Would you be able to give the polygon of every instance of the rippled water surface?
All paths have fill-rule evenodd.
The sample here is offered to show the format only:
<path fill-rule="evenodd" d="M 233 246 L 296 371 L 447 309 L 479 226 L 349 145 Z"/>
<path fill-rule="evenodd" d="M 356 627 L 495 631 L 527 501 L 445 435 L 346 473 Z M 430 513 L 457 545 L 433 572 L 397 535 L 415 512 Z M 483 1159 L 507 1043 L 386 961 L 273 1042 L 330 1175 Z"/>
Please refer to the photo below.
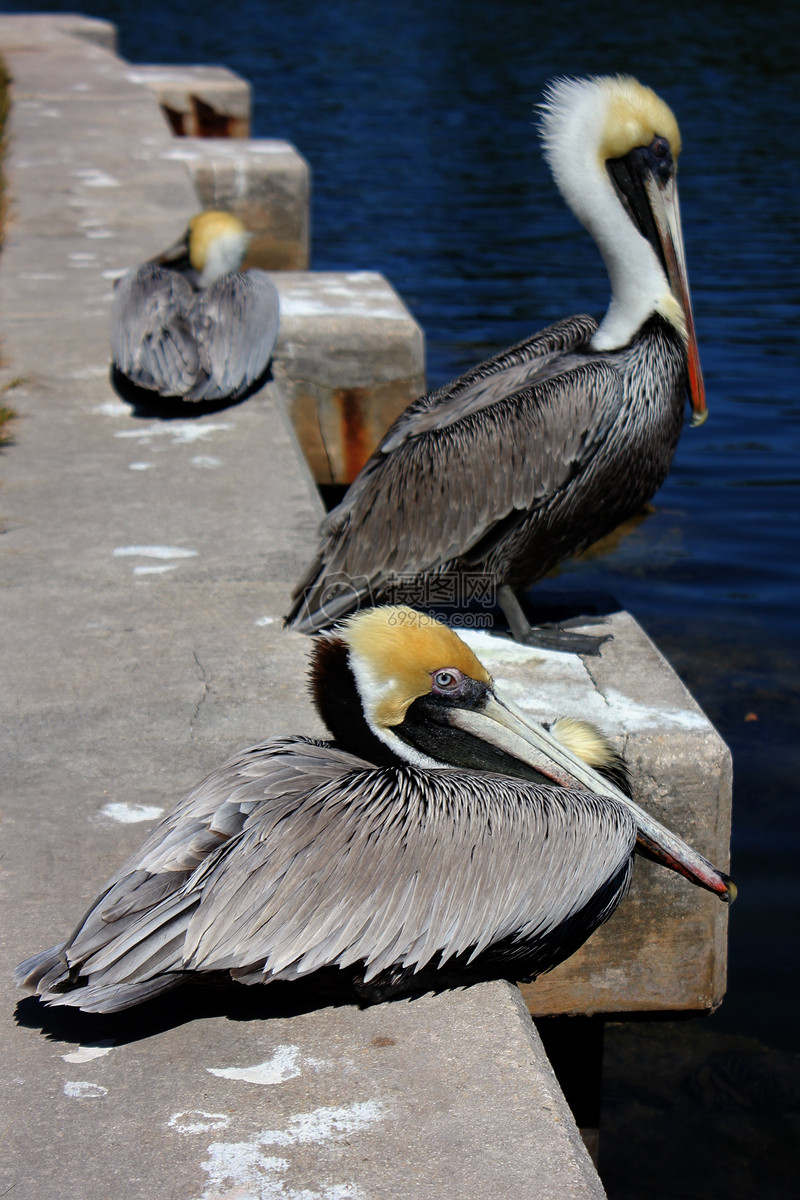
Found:
<path fill-rule="evenodd" d="M 654 511 L 606 556 L 571 563 L 562 570 L 558 587 L 611 591 L 638 617 L 674 663 L 735 752 L 733 870 L 741 895 L 732 914 L 729 994 L 721 1011 L 699 1027 L 710 1036 L 758 1038 L 784 1066 L 797 1049 L 798 929 L 798 663 L 799 310 L 800 14 L 789 5 L 702 2 L 656 6 L 566 1 L 547 7 L 517 0 L 354 1 L 349 3 L 165 0 L 158 4 L 48 4 L 111 18 L 120 28 L 120 54 L 136 62 L 223 63 L 247 77 L 254 87 L 254 135 L 291 139 L 309 160 L 313 173 L 313 266 L 318 269 L 372 268 L 386 273 L 426 330 L 429 380 L 434 385 L 561 315 L 604 310 L 607 280 L 597 252 L 560 201 L 541 160 L 535 137 L 534 105 L 553 74 L 631 72 L 661 92 L 679 117 L 684 143 L 680 166 L 681 201 L 691 284 L 710 410 L 707 425 L 684 433 L 669 480 L 655 500 Z M 743 1133 L 725 1124 L 705 1167 L 719 1179 L 719 1158 Z M 738 1171 L 726 1196 L 750 1195 L 746 1170 Z M 711 1175 L 681 1184 L 685 1196 L 699 1195 Z M 641 1192 L 615 1177 L 613 1196 L 645 1194 L 641 1175 Z M 661 1166 L 646 1182 L 648 1196 L 659 1196 Z M 790 1195 L 773 1180 L 758 1196 Z"/>

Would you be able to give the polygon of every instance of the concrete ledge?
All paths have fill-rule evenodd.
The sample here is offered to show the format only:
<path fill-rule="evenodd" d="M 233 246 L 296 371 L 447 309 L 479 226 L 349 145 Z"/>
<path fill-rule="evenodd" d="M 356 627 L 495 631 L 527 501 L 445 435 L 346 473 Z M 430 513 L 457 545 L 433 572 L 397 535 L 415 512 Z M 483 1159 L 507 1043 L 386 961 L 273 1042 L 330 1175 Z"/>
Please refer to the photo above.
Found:
<path fill-rule="evenodd" d="M 155 1197 L 311 1196 L 372 1197 L 378 1200 L 520 1200 L 600 1200 L 605 1194 L 516 989 L 497 982 L 462 991 L 367 1009 L 329 1008 L 287 1016 L 271 1011 L 265 995 L 267 1020 L 255 1021 L 252 996 L 248 1020 L 225 1021 L 198 1008 L 151 1036 L 117 1042 L 107 1034 L 98 1048 L 79 1044 L 62 1029 L 49 1042 L 31 1028 L 18 1028 L 13 1055 L 3 1069 L 34 1088 L 39 1102 L 5 1134 L 6 1166 L 0 1180 L 18 1196 L 31 1198 L 55 1191 L 66 1200 L 123 1193 L 132 1200 Z"/>
<path fill-rule="evenodd" d="M 186 168 L 186 153 L 194 160 L 199 140 L 170 138 L 150 91 L 131 81 L 128 67 L 101 48 L 63 37 L 45 53 L 21 55 L 14 63 L 14 138 L 8 164 L 20 182 L 11 195 L 11 219 L 6 236 L 6 255 L 21 251 L 20 267 L 9 271 L 0 305 L 7 321 L 19 326 L 20 350 L 28 337 L 38 349 L 45 331 L 51 347 L 63 351 L 65 369 L 106 373 L 108 360 L 108 325 L 113 279 L 127 268 L 155 254 L 179 235 L 187 218 L 199 205 Z M 283 272 L 276 277 L 282 301 L 281 334 L 273 367 L 317 483 L 350 482 L 394 416 L 424 389 L 424 341 L 422 332 L 390 285 L 376 273 L 315 274 Z M 271 187 L 276 198 L 292 171 L 301 194 L 303 161 L 284 143 L 271 143 L 278 148 L 264 157 L 280 164 L 276 181 L 267 182 L 268 170 L 259 177 L 264 203 Z M 307 208 L 294 206 L 273 207 L 276 227 L 286 231 L 285 253 L 290 247 L 289 227 L 294 220 L 299 257 L 307 231 Z M 75 306 L 100 320 L 86 323 L 82 345 L 65 333 L 64 316 Z M 236 163 L 239 143 L 216 141 L 208 163 Z M 42 238 L 40 256 L 30 254 L 30 237 Z"/>
<path fill-rule="evenodd" d="M 0 19 L 0 34 L 2 38 L 2 52 L 9 52 L 29 48 L 41 49 L 56 43 L 68 43 L 76 39 L 93 43 L 114 53 L 117 46 L 117 28 L 112 22 L 76 14 L 21 14 L 17 15 L 3 15 Z"/>
<path fill-rule="evenodd" d="M 281 325 L 272 371 L 287 403 L 291 421 L 317 484 L 350 484 L 390 424 L 425 388 L 423 332 L 394 290 L 380 274 L 364 271 L 345 273 L 284 273 L 274 279 L 280 291 Z"/>
<path fill-rule="evenodd" d="M 179 136 L 218 138 L 248 138 L 250 133 L 251 91 L 249 82 L 226 68 L 211 66 L 137 65 L 127 69 L 126 77 L 129 81 L 146 86 L 155 94 L 173 133 Z"/>
<path fill-rule="evenodd" d="M 729 858 L 732 774 L 730 751 L 672 669 L 630 614 L 615 611 L 601 629 L 614 635 L 596 659 L 536 650 L 482 633 L 463 633 L 504 692 L 535 717 L 548 723 L 561 715 L 578 716 L 597 725 L 620 747 L 630 768 L 635 800 L 724 870 Z M 727 905 L 668 870 L 637 857 L 631 892 L 615 914 L 572 958 L 521 991 L 534 1015 L 706 1012 L 720 1005 L 726 986 Z"/>
<path fill-rule="evenodd" d="M 166 158 L 183 162 L 188 170 L 201 206 L 205 208 L 218 208 L 235 213 L 244 223 L 251 235 L 246 265 L 269 270 L 305 270 L 309 263 L 310 170 L 306 161 L 289 142 L 270 139 L 214 139 L 185 137 L 164 153 Z"/>

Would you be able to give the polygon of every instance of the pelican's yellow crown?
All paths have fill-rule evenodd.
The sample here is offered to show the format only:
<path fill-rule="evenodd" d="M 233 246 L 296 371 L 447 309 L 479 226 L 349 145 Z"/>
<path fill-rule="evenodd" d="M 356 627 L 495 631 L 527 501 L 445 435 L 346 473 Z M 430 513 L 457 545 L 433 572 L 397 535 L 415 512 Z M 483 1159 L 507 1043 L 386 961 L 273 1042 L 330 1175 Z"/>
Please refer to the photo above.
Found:
<path fill-rule="evenodd" d="M 677 121 L 671 109 L 652 89 L 641 84 L 632 77 L 617 76 L 603 79 L 602 86 L 608 92 L 609 100 L 599 153 L 602 161 L 623 157 L 636 147 L 647 146 L 657 137 L 667 138 L 673 155 L 676 160 L 681 150 L 681 137 Z"/>
<path fill-rule="evenodd" d="M 190 262 L 195 271 L 204 272 L 213 247 L 221 242 L 233 243 L 242 247 L 242 258 L 247 244 L 248 234 L 242 222 L 231 213 L 219 210 L 206 210 L 192 217 L 188 224 L 188 241 Z"/>
<path fill-rule="evenodd" d="M 454 631 L 437 619 L 405 606 L 382 606 L 359 612 L 345 622 L 339 633 L 350 648 L 352 665 L 357 677 L 367 685 L 372 718 L 378 725 L 386 727 L 401 724 L 411 703 L 431 691 L 433 673 L 441 669 L 455 668 L 467 676 L 491 686 L 492 678 L 471 650 Z"/>

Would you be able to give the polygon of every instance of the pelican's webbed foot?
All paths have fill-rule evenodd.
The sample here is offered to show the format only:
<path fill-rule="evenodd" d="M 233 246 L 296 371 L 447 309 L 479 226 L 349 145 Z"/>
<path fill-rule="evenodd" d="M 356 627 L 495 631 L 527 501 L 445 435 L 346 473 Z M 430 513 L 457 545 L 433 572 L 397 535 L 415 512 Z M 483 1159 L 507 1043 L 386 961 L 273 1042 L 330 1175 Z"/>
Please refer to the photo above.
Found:
<path fill-rule="evenodd" d="M 503 584 L 498 589 L 498 603 L 508 622 L 511 633 L 515 640 L 541 649 L 595 656 L 599 655 L 601 646 L 612 638 L 612 634 L 594 635 L 572 632 L 573 627 L 602 623 L 603 618 L 581 616 L 567 619 L 560 622 L 531 626 L 524 613 L 517 597 L 509 585 Z"/>

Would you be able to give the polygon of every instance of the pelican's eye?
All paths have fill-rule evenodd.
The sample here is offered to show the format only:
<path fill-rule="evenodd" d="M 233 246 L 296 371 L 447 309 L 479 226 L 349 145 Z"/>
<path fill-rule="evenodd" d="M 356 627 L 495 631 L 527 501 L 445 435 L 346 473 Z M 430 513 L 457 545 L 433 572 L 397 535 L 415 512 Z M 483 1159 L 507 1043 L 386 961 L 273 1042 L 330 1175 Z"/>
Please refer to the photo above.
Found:
<path fill-rule="evenodd" d="M 668 182 L 674 171 L 674 162 L 670 144 L 666 138 L 657 136 L 648 147 L 643 149 L 644 156 L 655 176 L 664 184 Z"/>
<path fill-rule="evenodd" d="M 454 668 L 446 668 L 434 672 L 432 676 L 432 692 L 435 694 L 441 694 L 450 695 L 458 691 L 462 687 L 465 677 L 460 671 Z"/>

